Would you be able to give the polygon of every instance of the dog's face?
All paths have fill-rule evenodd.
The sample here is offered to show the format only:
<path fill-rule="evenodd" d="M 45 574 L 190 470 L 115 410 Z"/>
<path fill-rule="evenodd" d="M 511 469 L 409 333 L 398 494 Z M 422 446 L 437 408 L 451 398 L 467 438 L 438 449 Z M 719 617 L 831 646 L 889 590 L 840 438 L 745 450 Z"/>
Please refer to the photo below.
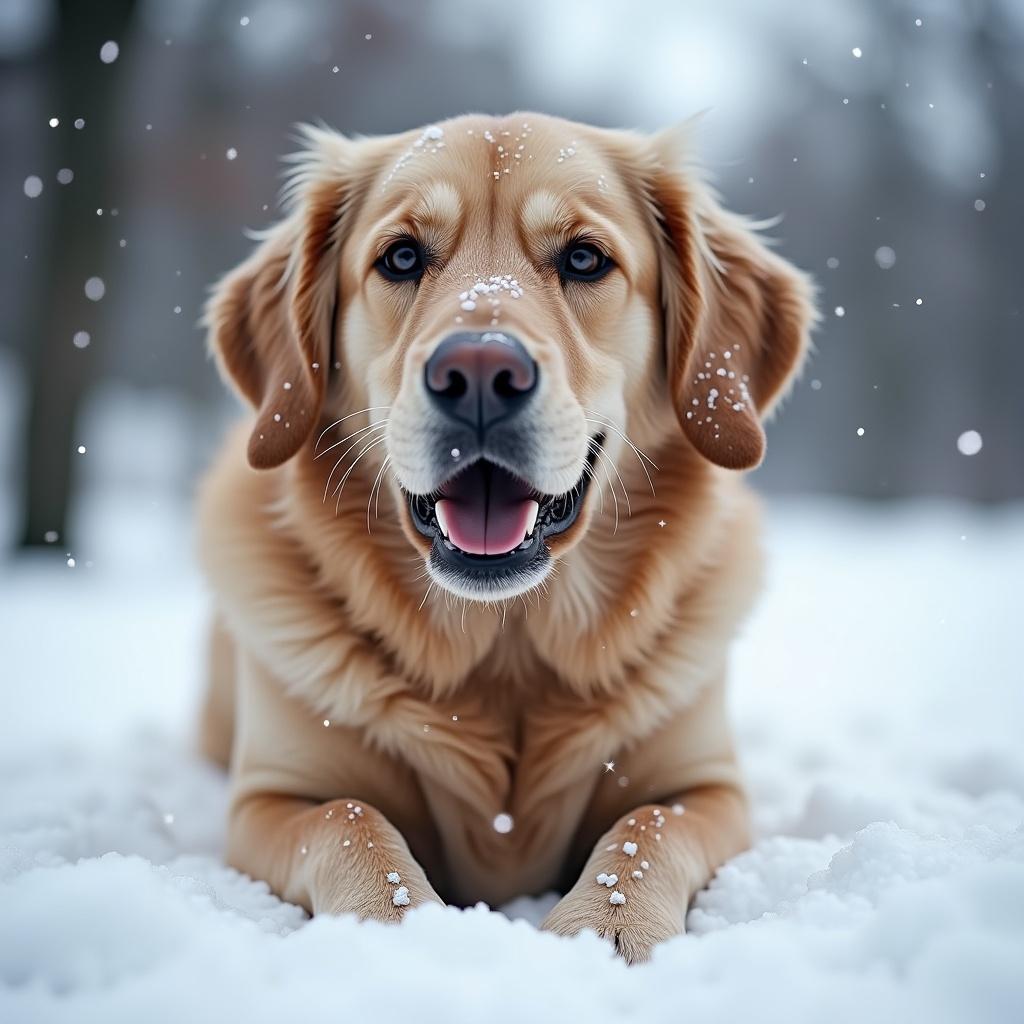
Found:
<path fill-rule="evenodd" d="M 383 445 L 401 495 L 401 513 L 435 580 L 460 595 L 487 598 L 511 597 L 542 582 L 556 557 L 581 537 L 589 520 L 591 480 L 598 458 L 615 459 L 623 442 L 608 425 L 623 423 L 627 381 L 645 379 L 660 340 L 654 240 L 638 203 L 593 132 L 545 118 L 475 118 L 430 128 L 403 141 L 403 149 L 377 172 L 342 257 L 345 279 L 352 282 L 342 330 L 349 372 L 368 383 L 367 405 L 387 410 Z"/>
<path fill-rule="evenodd" d="M 353 142 L 325 132 L 310 132 L 311 148 L 292 180 L 297 210 L 219 290 L 209 311 L 215 350 L 230 377 L 260 411 L 249 450 L 255 466 L 276 466 L 317 438 L 315 455 L 339 452 L 337 487 L 355 457 L 369 463 L 376 486 L 391 479 L 404 529 L 437 584 L 459 595 L 485 601 L 513 597 L 542 583 L 555 561 L 584 536 L 594 512 L 595 473 L 615 474 L 630 431 L 656 443 L 679 429 L 708 460 L 734 469 L 755 465 L 764 450 L 760 420 L 799 363 L 812 314 L 805 280 L 765 248 L 739 219 L 726 216 L 675 156 L 675 136 L 651 139 L 530 115 L 466 117 L 399 137 Z"/>

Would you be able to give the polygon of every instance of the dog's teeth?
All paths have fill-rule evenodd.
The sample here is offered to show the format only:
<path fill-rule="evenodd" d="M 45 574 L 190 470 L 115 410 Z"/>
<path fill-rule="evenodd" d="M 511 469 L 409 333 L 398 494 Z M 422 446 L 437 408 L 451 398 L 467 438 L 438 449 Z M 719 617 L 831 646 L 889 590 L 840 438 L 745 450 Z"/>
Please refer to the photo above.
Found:
<path fill-rule="evenodd" d="M 531 508 L 528 520 L 527 519 L 526 536 L 528 539 L 532 534 L 536 525 L 539 512 L 539 504 L 535 501 L 531 500 L 530 502 Z"/>
<path fill-rule="evenodd" d="M 440 499 L 435 503 L 434 512 L 441 531 L 446 540 L 449 536 L 449 528 L 446 516 L 446 500 Z"/>

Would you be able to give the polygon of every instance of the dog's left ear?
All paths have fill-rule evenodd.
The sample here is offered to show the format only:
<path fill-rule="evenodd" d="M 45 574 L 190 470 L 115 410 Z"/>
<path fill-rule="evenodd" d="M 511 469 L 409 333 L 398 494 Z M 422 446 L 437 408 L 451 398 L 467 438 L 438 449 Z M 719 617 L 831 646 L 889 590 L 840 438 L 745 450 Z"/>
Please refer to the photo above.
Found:
<path fill-rule="evenodd" d="M 771 251 L 752 224 L 722 209 L 712 189 L 688 168 L 680 151 L 686 139 L 676 130 L 654 137 L 655 156 L 647 190 L 660 237 L 667 371 L 673 402 L 685 435 L 701 454 L 715 464 L 732 469 L 752 469 L 762 461 L 766 444 L 762 423 L 785 392 L 799 370 L 809 346 L 810 331 L 816 321 L 813 286 L 808 277 Z"/>
<path fill-rule="evenodd" d="M 218 282 L 207 305 L 204 318 L 211 348 L 223 375 L 243 398 L 257 410 L 248 448 L 248 460 L 255 469 L 269 469 L 286 462 L 306 443 L 319 419 L 332 357 L 331 342 L 338 299 L 339 265 L 344 220 L 351 205 L 351 154 L 356 144 L 330 131 L 305 127 L 302 134 L 309 147 L 295 157 L 285 196 L 291 214 L 263 235 L 260 244 L 248 259 Z"/>

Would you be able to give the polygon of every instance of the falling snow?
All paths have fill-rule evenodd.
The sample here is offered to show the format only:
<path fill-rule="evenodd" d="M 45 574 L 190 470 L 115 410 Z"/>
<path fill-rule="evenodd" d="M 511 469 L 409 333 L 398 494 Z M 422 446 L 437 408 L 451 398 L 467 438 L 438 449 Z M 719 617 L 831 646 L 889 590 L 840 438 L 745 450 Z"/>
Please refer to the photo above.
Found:
<path fill-rule="evenodd" d="M 896 259 L 896 254 L 893 248 L 887 245 L 883 245 L 876 249 L 874 256 L 876 264 L 882 269 L 890 269 L 895 265 Z"/>
<path fill-rule="evenodd" d="M 960 434 L 957 440 L 957 448 L 963 455 L 972 456 L 978 453 L 981 449 L 983 445 L 983 441 L 979 432 L 975 430 L 969 430 Z"/>
<path fill-rule="evenodd" d="M 499 813 L 493 820 L 492 824 L 494 831 L 500 834 L 506 834 L 512 831 L 514 825 L 513 818 L 508 813 Z"/>

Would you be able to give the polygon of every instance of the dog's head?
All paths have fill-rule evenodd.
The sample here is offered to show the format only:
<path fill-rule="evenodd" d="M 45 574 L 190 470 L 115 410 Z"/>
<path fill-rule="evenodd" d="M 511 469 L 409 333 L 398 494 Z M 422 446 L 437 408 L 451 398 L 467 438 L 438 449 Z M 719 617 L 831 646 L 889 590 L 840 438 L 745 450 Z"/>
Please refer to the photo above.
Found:
<path fill-rule="evenodd" d="M 556 560 L 583 537 L 595 514 L 599 481 L 655 471 L 641 443 L 672 457 L 673 445 L 688 445 L 717 466 L 743 470 L 759 464 L 765 447 L 762 423 L 801 363 L 814 315 L 807 279 L 769 250 L 748 223 L 721 210 L 712 191 L 687 168 L 684 138 L 678 131 L 650 137 L 593 128 L 537 115 L 468 116 L 401 136 L 355 140 L 310 128 L 286 193 L 291 215 L 267 234 L 253 257 L 219 283 L 208 310 L 212 347 L 225 374 L 257 411 L 248 456 L 254 468 L 275 468 L 297 454 L 330 461 L 324 496 L 332 499 L 354 470 L 371 487 L 392 487 L 406 537 L 419 550 L 434 581 L 455 594 L 483 600 L 513 597 L 543 582 Z"/>

